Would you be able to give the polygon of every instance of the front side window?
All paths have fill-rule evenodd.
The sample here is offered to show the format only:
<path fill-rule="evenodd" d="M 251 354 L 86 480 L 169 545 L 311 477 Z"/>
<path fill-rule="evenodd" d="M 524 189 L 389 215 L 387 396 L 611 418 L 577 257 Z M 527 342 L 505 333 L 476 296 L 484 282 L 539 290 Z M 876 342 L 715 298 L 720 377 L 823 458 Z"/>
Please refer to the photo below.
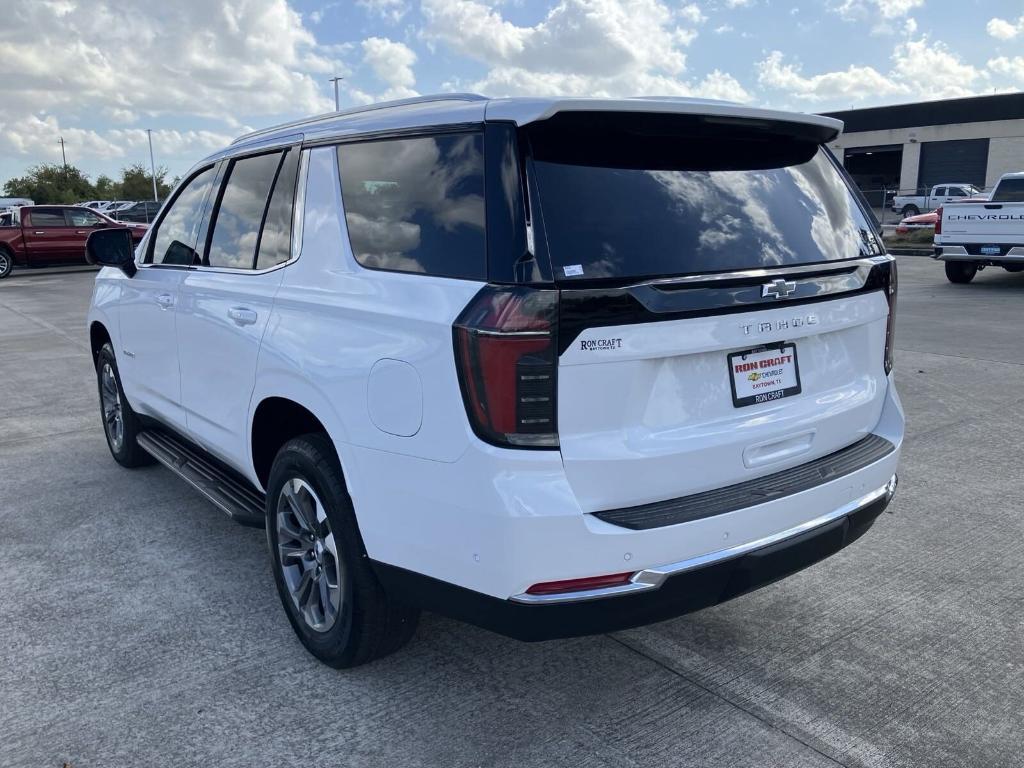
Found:
<path fill-rule="evenodd" d="M 82 209 L 75 209 L 66 211 L 68 221 L 70 226 L 81 227 L 91 227 L 100 225 L 105 223 L 99 216 L 89 211 Z"/>
<path fill-rule="evenodd" d="M 481 133 L 455 133 L 436 136 L 361 142 L 338 146 L 338 155 L 346 220 L 355 260 L 365 267 L 446 277 L 483 279 L 486 274 L 483 137 Z"/>
<path fill-rule="evenodd" d="M 171 204 L 153 239 L 153 245 L 146 259 L 147 263 L 181 266 L 190 266 L 197 260 L 196 243 L 205 203 L 215 178 L 214 166 L 201 172 L 188 182 Z"/>
<path fill-rule="evenodd" d="M 279 151 L 268 154 L 248 157 L 233 161 L 227 175 L 219 205 L 217 209 L 204 266 L 240 269 L 252 269 L 261 226 L 268 199 L 282 155 Z"/>

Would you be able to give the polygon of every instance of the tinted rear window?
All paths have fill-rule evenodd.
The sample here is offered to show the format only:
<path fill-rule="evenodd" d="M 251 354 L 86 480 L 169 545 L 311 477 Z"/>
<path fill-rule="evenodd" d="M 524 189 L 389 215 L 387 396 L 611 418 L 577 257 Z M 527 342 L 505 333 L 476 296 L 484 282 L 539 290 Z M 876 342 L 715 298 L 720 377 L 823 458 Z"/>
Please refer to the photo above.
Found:
<path fill-rule="evenodd" d="M 880 252 L 875 234 L 839 171 L 816 143 L 803 137 L 774 133 L 770 125 L 752 129 L 737 125 L 702 125 L 693 118 L 645 120 L 645 116 L 623 116 L 617 121 L 594 120 L 571 131 L 545 126 L 528 132 L 543 224 L 557 279 L 635 278 L 701 273 L 830 261 Z"/>
<path fill-rule="evenodd" d="M 1014 178 L 1012 179 L 1003 179 L 998 185 L 991 199 L 992 202 L 1024 202 L 1024 178 Z"/>

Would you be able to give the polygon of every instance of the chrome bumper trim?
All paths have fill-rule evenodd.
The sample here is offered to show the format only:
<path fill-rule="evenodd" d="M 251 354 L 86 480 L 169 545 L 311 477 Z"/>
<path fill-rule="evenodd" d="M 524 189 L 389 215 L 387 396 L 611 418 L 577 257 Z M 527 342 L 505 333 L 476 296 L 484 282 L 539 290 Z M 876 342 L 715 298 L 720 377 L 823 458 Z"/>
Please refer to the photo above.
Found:
<path fill-rule="evenodd" d="M 526 604 L 555 604 L 586 601 L 656 589 L 669 577 L 740 556 L 802 534 L 860 510 L 884 497 L 888 501 L 894 496 L 898 481 L 895 473 L 886 484 L 840 507 L 804 523 L 765 537 L 729 548 L 664 565 L 647 568 L 634 574 L 629 583 L 597 589 L 546 595 L 518 594 L 511 597 L 510 601 Z"/>
<path fill-rule="evenodd" d="M 950 261 L 1024 261 L 1024 246 L 1014 246 L 1004 255 L 969 254 L 965 246 L 936 246 L 940 252 L 934 257 L 939 260 Z"/>

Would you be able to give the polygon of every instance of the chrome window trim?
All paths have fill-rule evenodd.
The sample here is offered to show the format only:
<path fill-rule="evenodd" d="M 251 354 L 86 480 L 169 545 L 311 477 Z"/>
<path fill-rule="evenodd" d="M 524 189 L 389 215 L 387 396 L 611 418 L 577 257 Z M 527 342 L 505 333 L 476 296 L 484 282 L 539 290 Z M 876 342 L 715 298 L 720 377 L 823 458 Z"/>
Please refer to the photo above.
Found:
<path fill-rule="evenodd" d="M 260 275 L 269 273 L 286 267 L 297 261 L 301 252 L 302 225 L 305 199 L 305 188 L 308 170 L 309 151 L 296 145 L 290 146 L 300 153 L 296 191 L 293 200 L 292 223 L 292 231 L 290 245 L 290 259 L 275 265 L 262 269 L 231 268 L 225 267 L 214 267 L 199 265 L 191 265 L 187 267 L 178 267 L 189 271 L 246 275 Z"/>
<path fill-rule="evenodd" d="M 780 274 L 787 275 L 841 271 L 858 267 L 869 267 L 889 262 L 895 261 L 895 257 L 889 254 L 812 264 L 771 267 L 716 273 L 709 273 L 641 281 L 631 284 L 627 288 L 650 286 L 675 286 L 724 281 L 752 279 L 771 279 Z"/>
<path fill-rule="evenodd" d="M 897 477 L 894 473 L 886 484 L 850 502 L 808 521 L 771 535 L 726 549 L 704 554 L 673 563 L 647 568 L 634 573 L 629 583 L 597 589 L 546 595 L 518 594 L 509 598 L 512 602 L 535 605 L 558 604 L 591 600 L 656 589 L 660 587 L 669 577 L 738 557 L 810 531 L 855 512 L 883 498 L 891 499 L 896 492 Z"/>

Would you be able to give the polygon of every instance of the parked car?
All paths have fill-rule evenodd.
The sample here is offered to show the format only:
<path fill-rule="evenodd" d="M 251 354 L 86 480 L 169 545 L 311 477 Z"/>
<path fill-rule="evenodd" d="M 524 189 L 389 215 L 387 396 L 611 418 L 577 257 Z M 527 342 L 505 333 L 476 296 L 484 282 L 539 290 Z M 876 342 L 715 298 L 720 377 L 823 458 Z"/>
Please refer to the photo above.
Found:
<path fill-rule="evenodd" d="M 923 228 L 934 227 L 938 218 L 939 210 L 935 210 L 902 219 L 896 227 L 895 231 L 899 234 L 908 234 L 911 230 Z M 987 201 L 989 198 L 983 194 L 965 198 L 964 197 L 963 202 Z"/>
<path fill-rule="evenodd" d="M 978 272 L 989 266 L 999 266 L 1011 272 L 1024 271 L 1024 172 L 1003 174 L 987 200 L 946 205 L 939 209 L 935 229 L 935 258 L 943 261 L 947 279 L 954 283 L 969 283 Z"/>
<path fill-rule="evenodd" d="M 152 222 L 155 218 L 160 209 L 162 203 L 155 201 L 140 201 L 123 207 L 113 213 L 113 217 L 120 221 L 124 221 L 148 223 Z"/>
<path fill-rule="evenodd" d="M 951 184 L 947 183 L 934 186 L 928 195 L 897 195 L 893 198 L 892 210 L 900 213 L 905 217 L 914 216 L 924 211 L 933 210 L 946 203 L 980 195 L 982 191 L 972 184 L 962 183 Z"/>
<path fill-rule="evenodd" d="M 31 199 L 14 197 L 8 197 L 6 198 L 0 198 L 0 209 L 9 209 L 29 205 L 33 205 L 34 203 Z"/>
<path fill-rule="evenodd" d="M 86 264 L 85 247 L 88 236 L 96 230 L 114 227 L 126 229 L 134 242 L 140 241 L 146 230 L 146 225 L 124 225 L 88 208 L 68 206 L 24 206 L 12 213 L 9 224 L 0 228 L 0 279 L 7 277 L 14 267 L 37 267 L 70 264 Z"/>
<path fill-rule="evenodd" d="M 378 105 L 251 134 L 189 170 L 137 250 L 124 232 L 94 232 L 89 257 L 106 267 L 97 276 L 88 322 L 107 444 L 115 460 L 129 468 L 157 459 L 238 521 L 266 528 L 276 587 L 290 623 L 309 652 L 333 667 L 353 666 L 394 651 L 411 637 L 421 608 L 438 611 L 526 641 L 606 632 L 658 621 L 722 602 L 820 561 L 864 534 L 894 495 L 904 420 L 892 377 L 896 267 L 828 147 L 843 125 L 830 118 L 690 99 L 499 99 L 449 94 Z"/>
<path fill-rule="evenodd" d="M 97 200 L 78 203 L 79 207 L 84 207 L 89 208 L 94 210 L 98 210 L 106 206 L 111 204 L 111 201 Z"/>

